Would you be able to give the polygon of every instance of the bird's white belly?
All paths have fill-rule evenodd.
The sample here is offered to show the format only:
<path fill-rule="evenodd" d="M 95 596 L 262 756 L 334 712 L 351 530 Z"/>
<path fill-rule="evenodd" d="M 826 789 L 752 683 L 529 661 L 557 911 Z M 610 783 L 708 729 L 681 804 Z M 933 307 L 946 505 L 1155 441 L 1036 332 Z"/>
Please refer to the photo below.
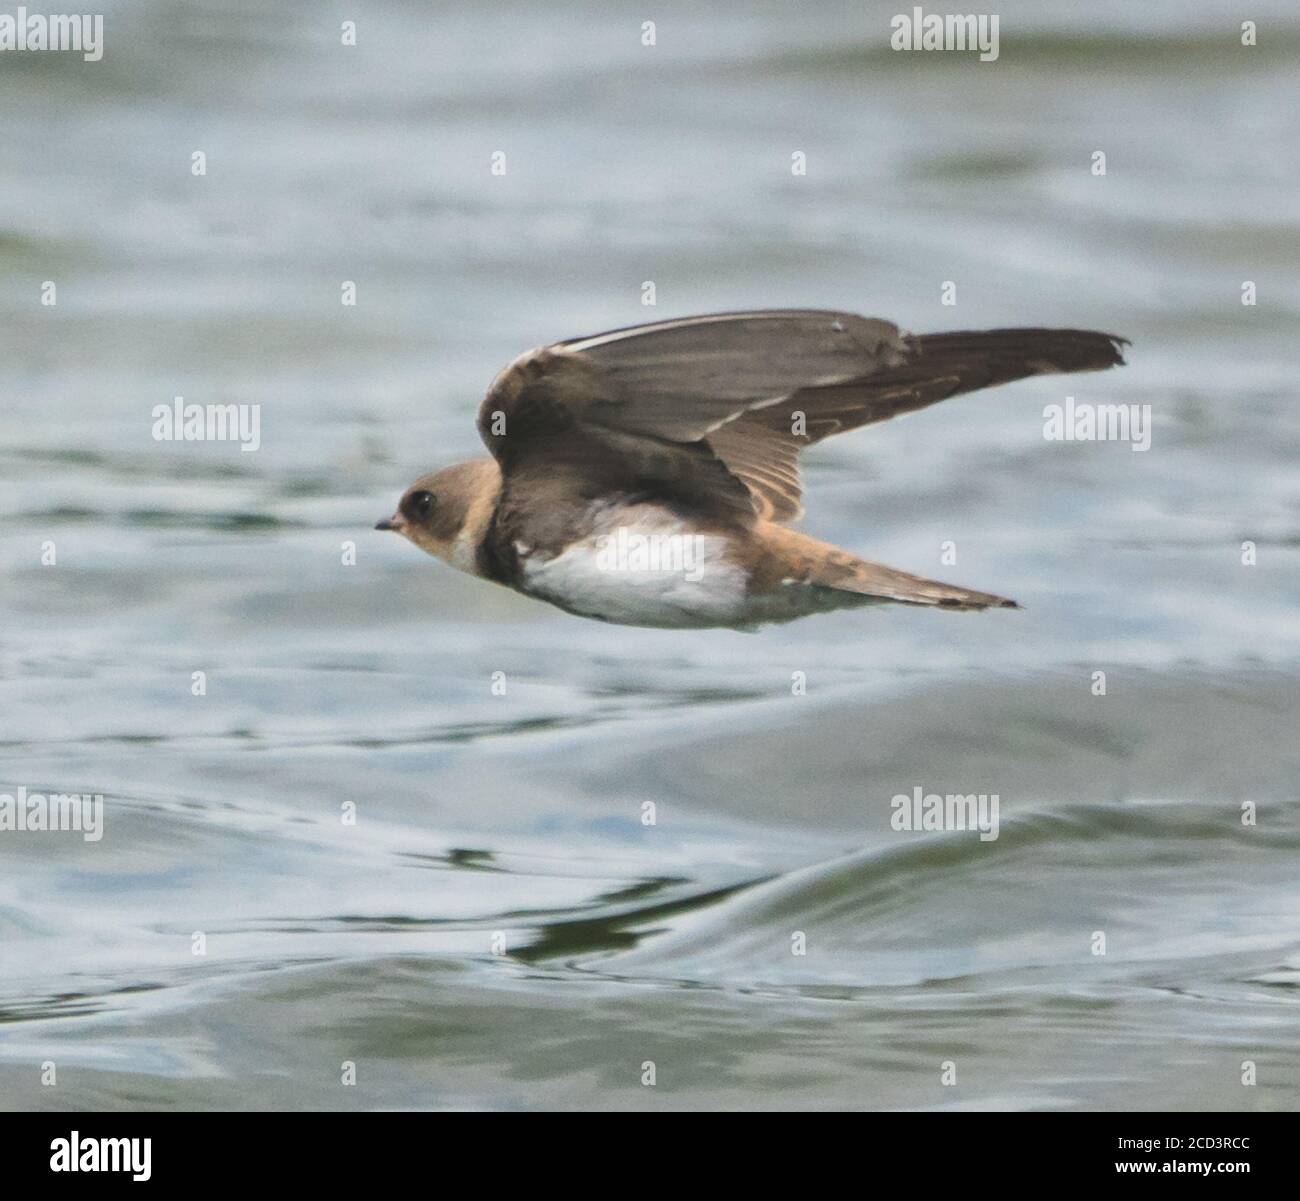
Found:
<path fill-rule="evenodd" d="M 614 623 L 672 628 L 744 624 L 748 619 L 747 572 L 726 556 L 730 545 L 723 536 L 698 534 L 665 514 L 670 519 L 634 525 L 610 523 L 552 558 L 530 555 L 527 547 L 520 547 L 524 590 L 569 611 Z"/>

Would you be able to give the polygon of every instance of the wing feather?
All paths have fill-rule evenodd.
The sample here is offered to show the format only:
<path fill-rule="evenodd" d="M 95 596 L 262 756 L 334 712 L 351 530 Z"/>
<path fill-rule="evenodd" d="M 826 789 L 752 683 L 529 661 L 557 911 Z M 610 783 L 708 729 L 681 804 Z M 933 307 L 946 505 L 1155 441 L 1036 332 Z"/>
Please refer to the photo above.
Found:
<path fill-rule="evenodd" d="M 1098 370 L 1122 363 L 1123 339 L 1089 330 L 1014 329 L 911 336 L 885 321 L 830 310 L 770 310 L 706 315 L 617 330 L 554 344 L 520 357 L 494 381 L 479 411 L 479 431 L 508 479 L 513 472 L 567 471 L 692 499 L 712 499 L 722 508 L 787 522 L 801 513 L 797 457 L 803 448 L 823 438 L 922 408 L 952 396 L 1036 374 Z"/>

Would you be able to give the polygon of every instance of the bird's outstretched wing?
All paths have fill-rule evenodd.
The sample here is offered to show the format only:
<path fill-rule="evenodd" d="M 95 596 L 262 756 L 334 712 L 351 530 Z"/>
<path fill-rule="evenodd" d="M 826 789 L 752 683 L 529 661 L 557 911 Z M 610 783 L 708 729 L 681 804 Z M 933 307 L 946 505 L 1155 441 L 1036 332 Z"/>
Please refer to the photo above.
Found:
<path fill-rule="evenodd" d="M 800 514 L 799 450 L 825 437 L 918 409 L 953 395 L 1035 374 L 1097 370 L 1121 363 L 1123 339 L 1093 331 L 1018 329 L 912 336 L 885 321 L 830 310 L 773 310 L 700 316 L 623 329 L 554 344 L 521 356 L 497 377 L 479 409 L 479 431 L 509 481 L 513 475 L 603 487 L 655 489 L 735 514 L 788 522 Z"/>

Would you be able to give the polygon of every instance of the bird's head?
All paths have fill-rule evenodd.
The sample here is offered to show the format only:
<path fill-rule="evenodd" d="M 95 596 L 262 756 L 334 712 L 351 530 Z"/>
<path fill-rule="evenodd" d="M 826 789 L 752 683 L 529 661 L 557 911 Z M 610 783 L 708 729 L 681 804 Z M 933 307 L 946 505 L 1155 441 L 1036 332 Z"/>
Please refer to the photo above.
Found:
<path fill-rule="evenodd" d="M 424 551 L 462 570 L 476 573 L 476 550 L 487 528 L 500 489 L 500 472 L 494 459 L 480 459 L 455 465 L 419 478 L 404 492 L 393 515 L 377 523 L 376 530 L 396 532 Z"/>

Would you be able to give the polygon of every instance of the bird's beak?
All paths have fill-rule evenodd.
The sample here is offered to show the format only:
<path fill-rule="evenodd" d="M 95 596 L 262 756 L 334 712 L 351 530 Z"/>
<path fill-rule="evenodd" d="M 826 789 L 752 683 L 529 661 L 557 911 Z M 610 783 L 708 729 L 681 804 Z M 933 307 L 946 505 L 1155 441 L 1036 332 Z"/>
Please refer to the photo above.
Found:
<path fill-rule="evenodd" d="M 379 521 L 374 528 L 379 531 L 384 531 L 401 532 L 404 528 L 404 521 L 396 514 L 392 517 Z"/>

